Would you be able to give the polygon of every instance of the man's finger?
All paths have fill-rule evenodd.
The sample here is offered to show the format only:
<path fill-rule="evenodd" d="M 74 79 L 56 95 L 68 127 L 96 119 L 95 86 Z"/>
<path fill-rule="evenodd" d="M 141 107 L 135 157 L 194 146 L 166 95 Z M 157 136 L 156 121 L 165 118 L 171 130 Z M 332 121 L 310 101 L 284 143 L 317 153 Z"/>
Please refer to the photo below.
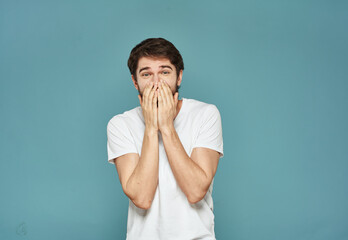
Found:
<path fill-rule="evenodd" d="M 175 108 L 177 106 L 178 102 L 178 93 L 177 91 L 174 95 L 174 100 Z"/>
<path fill-rule="evenodd" d="M 151 90 L 150 91 L 148 98 L 149 106 L 150 104 L 152 108 L 153 107 L 153 103 L 154 97 L 156 90 L 156 86 L 153 86 Z"/>
<path fill-rule="evenodd" d="M 162 81 L 163 90 L 165 95 L 166 101 L 169 104 L 173 103 L 173 96 L 169 86 L 164 80 L 160 80 Z"/>
<path fill-rule="evenodd" d="M 163 105 L 167 105 L 167 97 L 165 92 L 164 87 L 162 82 L 160 82 L 159 92 L 161 96 L 162 103 Z"/>
<path fill-rule="evenodd" d="M 140 103 L 141 106 L 142 104 L 142 100 L 140 94 L 138 94 L 138 98 Z"/>
<path fill-rule="evenodd" d="M 151 83 L 146 83 L 143 94 L 143 98 L 146 96 L 150 89 Z"/>
<path fill-rule="evenodd" d="M 173 95 L 169 85 L 168 84 L 165 80 L 163 80 L 165 91 L 166 89 L 167 94 L 169 94 Z"/>
<path fill-rule="evenodd" d="M 158 107 L 161 108 L 163 107 L 163 97 L 161 93 L 163 92 L 161 91 L 160 86 L 157 91 L 158 101 Z"/>
<path fill-rule="evenodd" d="M 158 108 L 157 107 L 158 95 L 158 91 L 155 87 L 154 95 L 152 103 L 153 110 L 154 109 Z"/>
<path fill-rule="evenodd" d="M 146 106 L 147 106 L 152 103 L 151 99 L 149 99 L 149 96 L 153 86 L 153 83 L 151 82 L 147 84 L 149 85 L 145 88 L 143 96 L 143 100 Z"/>

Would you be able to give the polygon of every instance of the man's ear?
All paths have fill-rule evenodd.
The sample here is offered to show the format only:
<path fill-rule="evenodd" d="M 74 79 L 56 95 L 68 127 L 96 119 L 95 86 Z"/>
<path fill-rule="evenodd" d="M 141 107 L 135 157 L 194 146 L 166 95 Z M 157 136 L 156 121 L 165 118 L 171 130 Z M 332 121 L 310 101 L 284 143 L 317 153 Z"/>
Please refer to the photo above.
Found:
<path fill-rule="evenodd" d="M 183 70 L 181 69 L 179 74 L 177 82 L 177 86 L 180 86 L 182 81 Z"/>
<path fill-rule="evenodd" d="M 133 75 L 131 75 L 132 80 L 135 87 L 139 92 L 139 89 L 137 81 L 135 80 Z"/>

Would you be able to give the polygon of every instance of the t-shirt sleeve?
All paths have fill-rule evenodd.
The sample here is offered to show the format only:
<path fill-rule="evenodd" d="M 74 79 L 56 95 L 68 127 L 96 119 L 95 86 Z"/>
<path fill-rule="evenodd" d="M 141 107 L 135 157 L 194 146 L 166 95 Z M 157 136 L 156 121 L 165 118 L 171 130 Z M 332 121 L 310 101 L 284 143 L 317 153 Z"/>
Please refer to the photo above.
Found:
<path fill-rule="evenodd" d="M 134 140 L 130 131 L 123 119 L 119 116 L 115 116 L 108 122 L 107 127 L 107 144 L 108 162 L 114 165 L 114 159 L 125 154 L 130 153 L 137 153 L 136 146 Z"/>
<path fill-rule="evenodd" d="M 224 154 L 223 153 L 223 143 L 222 128 L 220 112 L 215 105 L 211 104 L 205 111 L 202 117 L 202 122 L 192 149 L 196 147 L 202 147 L 212 149 L 218 151 L 220 154 L 220 158 L 222 158 Z"/>

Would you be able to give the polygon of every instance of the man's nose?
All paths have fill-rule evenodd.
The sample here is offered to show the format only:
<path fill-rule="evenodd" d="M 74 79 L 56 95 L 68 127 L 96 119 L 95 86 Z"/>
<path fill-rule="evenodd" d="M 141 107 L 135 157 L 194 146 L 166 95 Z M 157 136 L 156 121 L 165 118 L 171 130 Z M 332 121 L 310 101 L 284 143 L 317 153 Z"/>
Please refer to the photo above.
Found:
<path fill-rule="evenodd" d="M 159 75 L 155 74 L 153 75 L 154 77 L 153 78 L 153 82 L 158 84 L 160 81 Z"/>

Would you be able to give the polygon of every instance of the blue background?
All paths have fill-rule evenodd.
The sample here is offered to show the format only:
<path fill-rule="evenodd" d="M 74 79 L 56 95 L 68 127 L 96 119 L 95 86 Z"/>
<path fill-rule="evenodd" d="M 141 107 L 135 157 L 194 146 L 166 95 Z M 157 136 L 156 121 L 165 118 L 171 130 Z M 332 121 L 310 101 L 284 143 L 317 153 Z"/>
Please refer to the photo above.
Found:
<path fill-rule="evenodd" d="M 163 37 L 173 42 L 183 55 L 185 66 L 180 97 L 192 98 L 214 104 L 219 108 L 222 118 L 225 156 L 221 159 L 214 182 L 215 228 L 217 239 L 260 240 L 348 239 L 348 101 L 347 64 L 348 60 L 347 1 L 258 1 L 254 0 L 238 1 L 154 1 L 1 1 L 0 2 L 0 102 L 1 106 L 0 135 L 0 239 L 125 239 L 128 201 L 121 188 L 115 166 L 107 163 L 106 138 L 106 125 L 112 116 L 140 105 L 126 63 L 131 49 L 139 42 L 149 37 Z"/>

